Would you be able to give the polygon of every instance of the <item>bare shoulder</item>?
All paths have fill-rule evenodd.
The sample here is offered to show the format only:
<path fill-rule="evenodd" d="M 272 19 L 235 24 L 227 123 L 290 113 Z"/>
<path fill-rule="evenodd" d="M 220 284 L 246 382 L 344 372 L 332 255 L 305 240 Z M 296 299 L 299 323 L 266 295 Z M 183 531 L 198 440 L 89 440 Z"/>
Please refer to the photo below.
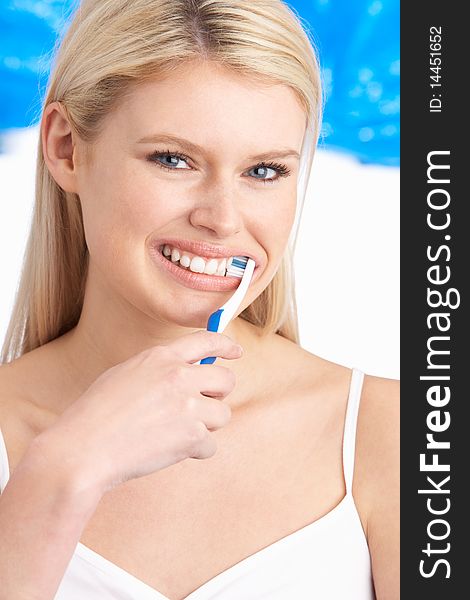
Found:
<path fill-rule="evenodd" d="M 398 380 L 378 377 L 365 374 L 361 397 L 356 440 L 355 484 L 353 490 L 357 499 L 365 509 L 366 514 L 373 513 L 378 507 L 378 499 L 382 503 L 392 495 L 383 494 L 384 490 L 398 490 L 399 466 L 399 417 L 400 407 L 399 396 L 400 384 Z"/>
<path fill-rule="evenodd" d="M 12 471 L 18 463 L 32 440 L 41 431 L 41 411 L 32 403 L 27 391 L 27 383 L 28 371 L 25 367 L 25 362 L 18 360 L 0 366 L 0 429 L 7 449 L 10 471 Z"/>
<path fill-rule="evenodd" d="M 277 334 L 273 334 L 267 337 L 266 345 L 269 356 L 267 360 L 272 365 L 272 369 L 279 368 L 278 373 L 282 373 L 297 382 L 299 386 L 305 386 L 307 393 L 312 386 L 322 385 L 325 390 L 334 387 L 341 393 L 346 385 L 348 389 L 351 376 L 351 369 L 319 356 L 311 352 L 297 344 Z"/>
<path fill-rule="evenodd" d="M 399 597 L 399 505 L 399 471 L 400 459 L 399 436 L 399 381 L 391 379 L 365 375 L 364 380 L 357 429 L 355 469 L 354 473 L 353 494 L 367 538 L 371 555 L 373 576 L 377 597 L 383 599 L 395 599 Z"/>
<path fill-rule="evenodd" d="M 27 400 L 21 392 L 21 385 L 17 385 L 21 377 L 21 369 L 17 369 L 17 365 L 13 362 L 8 364 L 2 364 L 0 367 L 0 426 L 2 430 L 17 423 L 28 423 L 29 408 Z"/>
<path fill-rule="evenodd" d="M 265 367 L 269 381 L 279 395 L 288 402 L 297 401 L 295 408 L 296 414 L 302 416 L 306 426 L 310 425 L 316 431 L 323 424 L 325 425 L 324 434 L 339 439 L 339 458 L 341 458 L 341 446 L 348 395 L 352 373 L 351 369 L 315 354 L 296 343 L 277 334 L 268 334 L 257 346 L 257 358 Z"/>

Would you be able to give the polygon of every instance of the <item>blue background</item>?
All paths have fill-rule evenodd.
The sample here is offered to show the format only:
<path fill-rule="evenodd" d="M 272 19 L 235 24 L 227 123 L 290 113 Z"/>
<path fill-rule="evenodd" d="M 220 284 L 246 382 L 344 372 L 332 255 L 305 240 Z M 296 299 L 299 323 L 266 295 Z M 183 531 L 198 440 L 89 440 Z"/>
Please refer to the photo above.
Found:
<path fill-rule="evenodd" d="M 400 71 L 399 38 L 399 0 L 288 0 L 288 4 L 296 11 L 311 34 L 319 51 L 326 101 L 320 147 L 350 153 L 362 162 L 399 166 Z M 41 109 L 41 98 L 45 88 L 54 44 L 63 21 L 75 4 L 75 0 L 0 0 L 0 130 L 28 126 L 38 123 Z"/>

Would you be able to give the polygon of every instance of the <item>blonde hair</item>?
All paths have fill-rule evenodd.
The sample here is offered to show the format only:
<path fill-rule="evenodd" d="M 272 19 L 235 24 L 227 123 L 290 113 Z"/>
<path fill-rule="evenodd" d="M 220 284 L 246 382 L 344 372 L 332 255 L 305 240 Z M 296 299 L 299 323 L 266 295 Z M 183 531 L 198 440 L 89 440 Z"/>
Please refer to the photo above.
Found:
<path fill-rule="evenodd" d="M 303 27 L 300 17 L 281 0 L 171 0 L 84 0 L 78 7 L 62 40 L 58 45 L 43 107 L 57 100 L 63 105 L 73 130 L 83 141 L 91 143 L 98 137 L 106 116 L 133 86 L 177 68 L 183 62 L 196 59 L 209 60 L 261 81 L 288 85 L 297 93 L 307 117 L 306 139 L 302 153 L 303 187 L 297 215 L 298 221 L 319 131 L 323 104 L 318 61 L 311 33 Z M 88 262 L 88 251 L 85 240 L 79 197 L 60 188 L 47 169 L 39 136 L 36 173 L 35 205 L 17 294 L 1 355 L 1 362 L 8 362 L 64 334 L 77 324 L 82 310 Z M 292 256 L 296 235 L 295 231 L 276 274 L 267 287 L 240 316 L 260 327 L 263 332 L 275 332 L 295 342 L 299 342 L 293 278 Z"/>

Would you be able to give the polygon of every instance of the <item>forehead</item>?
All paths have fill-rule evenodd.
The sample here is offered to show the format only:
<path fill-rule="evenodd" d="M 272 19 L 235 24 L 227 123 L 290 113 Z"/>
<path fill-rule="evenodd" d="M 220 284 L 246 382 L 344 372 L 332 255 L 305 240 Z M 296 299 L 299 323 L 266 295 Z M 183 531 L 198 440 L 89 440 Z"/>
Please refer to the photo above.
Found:
<path fill-rule="evenodd" d="M 128 94 L 111 116 L 108 123 L 112 131 L 130 141 L 139 139 L 154 133 L 169 133 L 186 138 L 206 147 L 229 146 L 235 148 L 243 147 L 248 155 L 271 147 L 288 146 L 300 151 L 306 124 L 306 114 L 296 93 L 288 86 L 283 84 L 262 82 L 212 63 L 185 64 L 163 78 L 154 79 L 138 85 Z"/>

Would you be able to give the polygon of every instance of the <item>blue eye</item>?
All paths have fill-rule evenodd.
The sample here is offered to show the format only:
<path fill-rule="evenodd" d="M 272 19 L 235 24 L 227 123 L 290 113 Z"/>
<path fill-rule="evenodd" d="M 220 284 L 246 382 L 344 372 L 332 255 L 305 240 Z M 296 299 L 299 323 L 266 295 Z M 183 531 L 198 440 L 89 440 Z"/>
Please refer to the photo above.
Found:
<path fill-rule="evenodd" d="M 257 181 L 264 183 L 273 183 L 277 181 L 282 177 L 286 177 L 290 175 L 291 171 L 286 165 L 275 163 L 265 163 L 263 162 L 251 168 L 246 172 L 261 170 L 261 177 L 256 176 L 252 177 Z M 184 167 L 179 167 L 180 161 L 186 162 L 191 159 L 185 155 L 177 151 L 156 151 L 147 158 L 158 166 L 169 171 L 179 170 L 183 169 L 188 170 Z M 275 177 L 264 177 L 268 174 L 269 170 L 274 171 L 276 175 Z"/>
<path fill-rule="evenodd" d="M 187 157 L 181 154 L 176 152 L 170 153 L 172 152 L 161 152 L 159 153 L 155 153 L 151 155 L 150 159 L 157 161 L 158 165 L 166 169 L 171 170 L 179 169 L 182 168 L 178 166 L 179 161 L 183 160 L 186 161 Z M 174 162 L 168 162 L 167 160 L 163 162 L 160 161 L 161 156 L 166 159 L 170 158 Z"/>
<path fill-rule="evenodd" d="M 250 171 L 255 170 L 261 170 L 263 175 L 267 174 L 269 170 L 276 172 L 276 177 L 264 178 L 255 177 L 256 180 L 261 182 L 265 184 L 268 183 L 274 183 L 282 177 L 288 177 L 291 172 L 289 168 L 285 165 L 276 163 L 265 163 L 263 162 L 250 169 Z"/>

